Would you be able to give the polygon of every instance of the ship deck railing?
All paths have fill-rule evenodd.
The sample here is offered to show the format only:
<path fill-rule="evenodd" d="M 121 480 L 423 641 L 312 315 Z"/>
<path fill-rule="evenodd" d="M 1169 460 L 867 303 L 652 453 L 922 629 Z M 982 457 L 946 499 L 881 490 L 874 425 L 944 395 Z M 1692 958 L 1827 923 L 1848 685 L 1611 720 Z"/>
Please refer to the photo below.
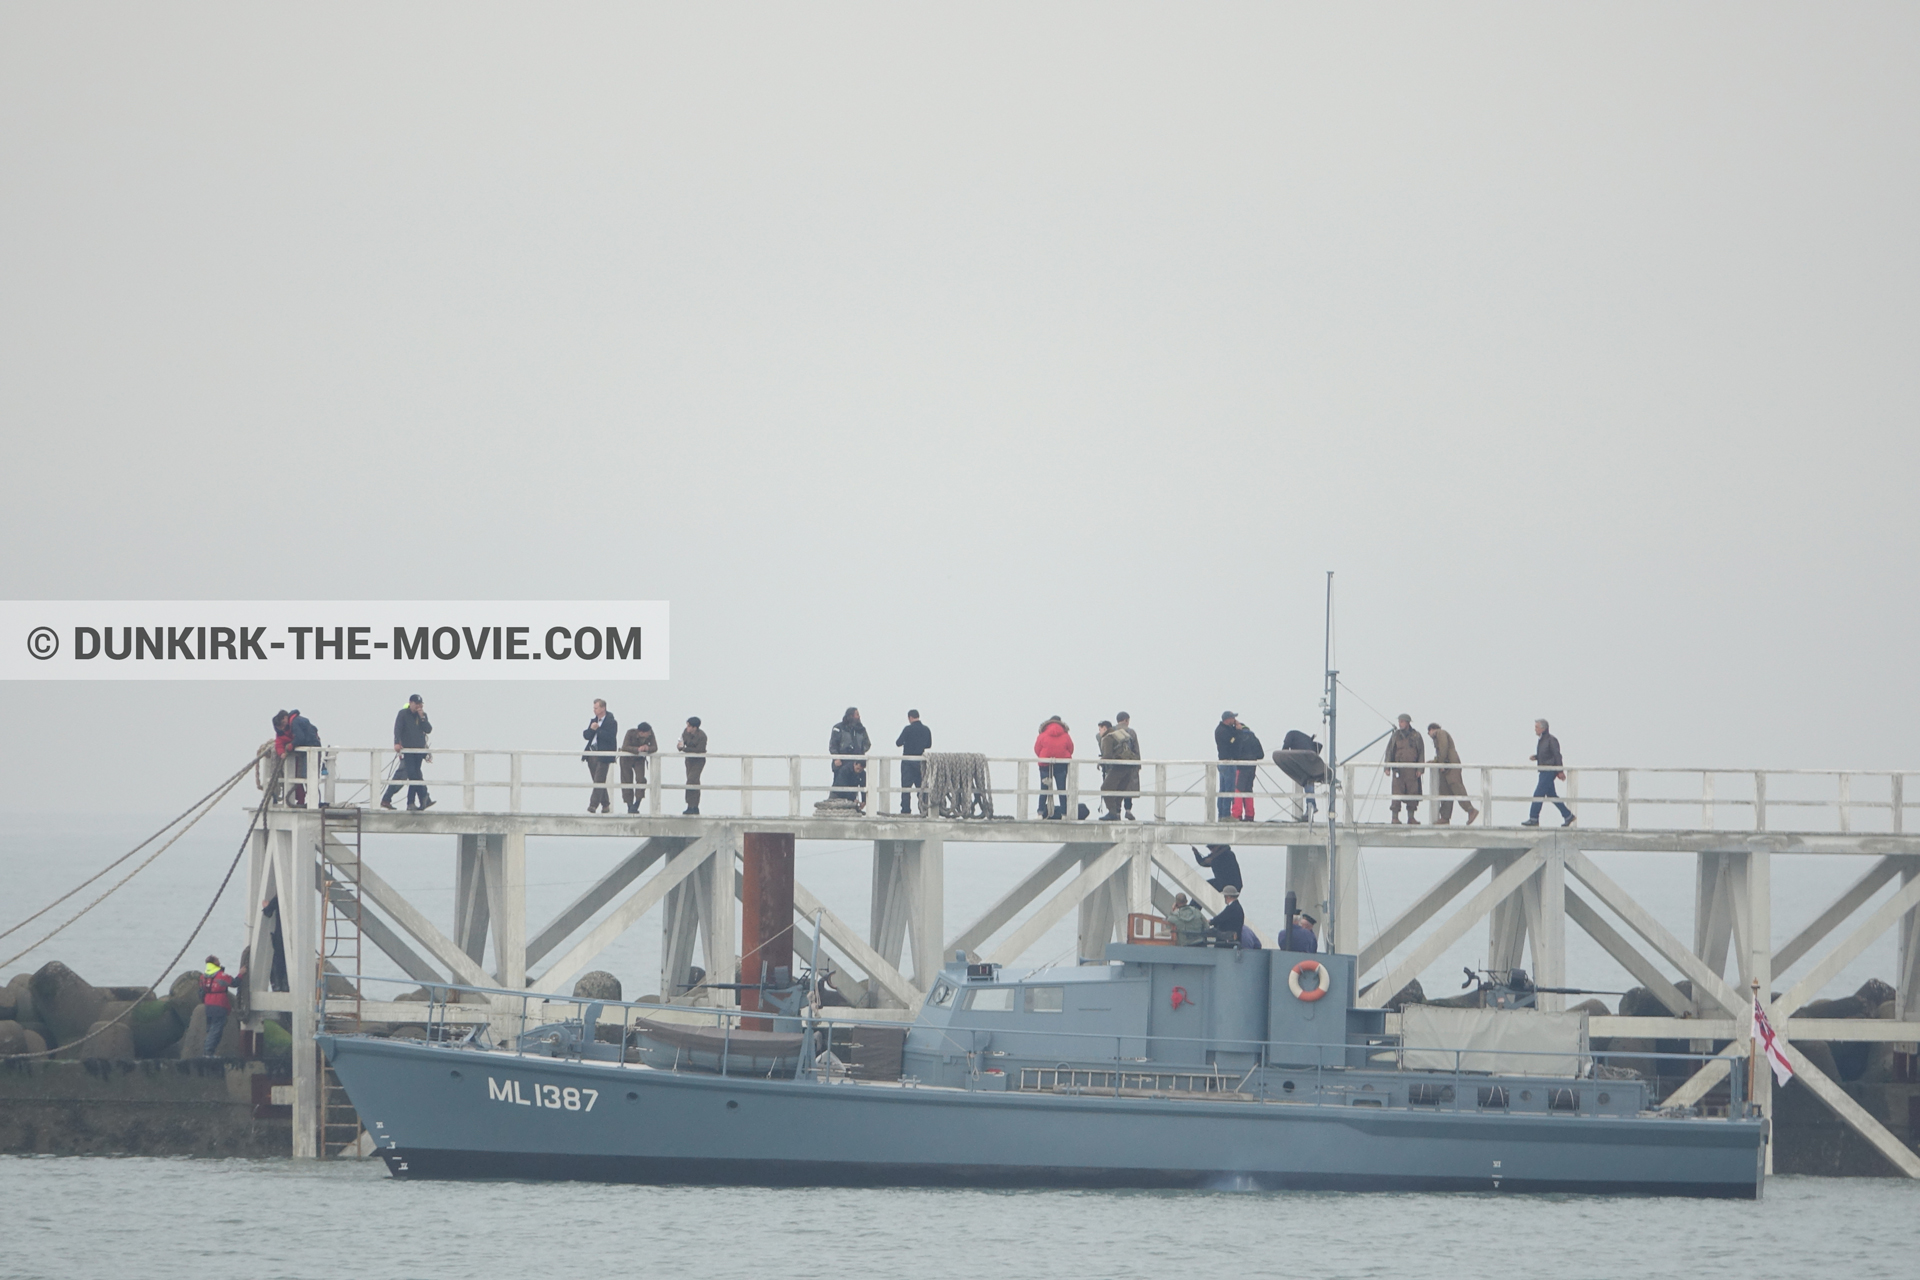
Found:
<path fill-rule="evenodd" d="M 1744 1059 L 1732 1054 L 1601 1050 L 1529 1050 L 1407 1046 L 1387 1035 L 1338 1044 L 1078 1032 L 959 1029 L 866 1019 L 843 1010 L 806 1015 L 799 1045 L 811 1037 L 820 1051 L 810 1056 L 795 1049 L 794 1065 L 765 1073 L 767 1077 L 857 1085 L 859 1079 L 833 1067 L 834 1049 L 846 1052 L 877 1027 L 937 1037 L 929 1052 L 965 1060 L 968 1088 L 1007 1063 L 1019 1070 L 1015 1091 L 1201 1098 L 1472 1111 L 1514 1110 L 1515 1091 L 1543 1090 L 1546 1114 L 1587 1114 L 1578 1091 L 1645 1084 L 1647 1111 L 1662 1111 L 1659 1093 L 1670 1082 L 1675 1088 L 1710 1062 L 1726 1061 L 1730 1069 L 1716 1091 L 1671 1112 L 1692 1117 L 1734 1119 L 1748 1117 Z M 535 1058 L 553 1058 L 551 1050 L 527 1047 L 528 1033 L 547 1026 L 578 1026 L 580 1040 L 562 1039 L 563 1057 L 580 1062 L 589 1021 L 595 1028 L 594 1043 L 622 1047 L 618 1057 L 598 1065 L 654 1069 L 634 1059 L 627 1048 L 647 1020 L 722 1030 L 722 1074 L 726 1072 L 734 1030 L 768 1030 L 775 1019 L 790 1023 L 797 1017 L 768 1011 L 645 1001 L 636 1002 L 431 982 L 413 992 L 427 1040 Z M 1354 1079 L 1389 1074 L 1408 1088 L 1396 1101 Z M 1408 1053 L 1453 1056 L 1453 1068 L 1405 1068 Z M 412 979 L 334 974 L 335 981 L 414 986 Z M 368 1026 L 333 1016 L 328 1027 L 333 1034 L 368 1033 Z M 1555 1104 L 1554 1090 L 1570 1091 L 1571 1107 Z M 678 1056 L 668 1070 L 711 1072 L 680 1064 Z"/>
<path fill-rule="evenodd" d="M 593 790 L 646 789 L 639 811 L 652 818 L 679 816 L 684 796 L 695 797 L 701 818 L 895 818 L 904 791 L 921 817 L 1023 819 L 1034 817 L 1044 796 L 1074 818 L 1083 802 L 1098 821 L 1106 799 L 1131 801 L 1140 818 L 1162 823 L 1215 823 L 1224 804 L 1246 797 L 1266 820 L 1304 820 L 1308 792 L 1271 761 L 1196 759 L 1105 760 L 1084 756 L 1063 761 L 1018 755 L 983 755 L 987 770 L 984 807 L 965 797 L 962 812 L 921 786 L 902 787 L 902 766 L 925 763 L 926 756 L 657 752 L 645 756 L 647 778 L 621 782 L 621 763 L 641 758 L 629 753 L 432 746 L 420 782 L 397 782 L 431 789 L 439 812 L 580 814 Z M 1570 806 L 1586 830 L 1773 832 L 1816 834 L 1905 834 L 1920 815 L 1920 770 L 1760 769 L 1578 765 L 1545 772 L 1531 762 L 1388 765 L 1374 758 L 1338 765 L 1340 819 L 1347 824 L 1384 823 L 1392 800 L 1390 771 L 1420 774 L 1423 807 L 1446 801 L 1475 804 L 1481 826 L 1518 826 L 1537 800 L 1532 793 L 1542 772 L 1565 773 L 1559 796 L 1543 801 L 1552 821 L 1556 802 Z M 300 779 L 290 763 L 280 789 L 317 779 L 322 800 L 331 805 L 374 805 L 395 782 L 396 752 L 388 745 L 297 748 L 307 759 Z M 1139 768 L 1139 786 L 1125 791 L 1103 792 L 1104 768 Z M 860 761 L 866 777 L 850 788 L 832 779 L 834 760 Z M 1065 795 L 1042 786 L 1042 764 L 1066 765 Z M 1441 795 L 1442 773 L 1459 775 L 1462 794 Z M 865 804 L 816 807 L 851 789 Z M 1250 790 L 1225 772 L 1250 765 L 1255 769 Z M 607 765 L 605 781 L 595 782 L 582 765 L 587 759 Z M 689 760 L 703 763 L 696 782 L 685 779 Z M 629 816 L 616 795 L 612 820 Z"/>

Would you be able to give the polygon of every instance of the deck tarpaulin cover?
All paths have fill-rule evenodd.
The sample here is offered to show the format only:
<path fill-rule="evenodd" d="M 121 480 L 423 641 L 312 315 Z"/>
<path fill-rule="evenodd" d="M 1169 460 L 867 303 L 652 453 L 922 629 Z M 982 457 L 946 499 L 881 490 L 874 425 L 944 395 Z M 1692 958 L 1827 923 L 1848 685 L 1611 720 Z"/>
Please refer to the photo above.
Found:
<path fill-rule="evenodd" d="M 1460 1008 L 1408 1005 L 1402 1011 L 1403 1064 L 1409 1070 L 1455 1070 L 1457 1059 L 1459 1069 L 1478 1073 L 1577 1076 L 1586 1047 L 1586 1014 L 1482 1008 Z"/>

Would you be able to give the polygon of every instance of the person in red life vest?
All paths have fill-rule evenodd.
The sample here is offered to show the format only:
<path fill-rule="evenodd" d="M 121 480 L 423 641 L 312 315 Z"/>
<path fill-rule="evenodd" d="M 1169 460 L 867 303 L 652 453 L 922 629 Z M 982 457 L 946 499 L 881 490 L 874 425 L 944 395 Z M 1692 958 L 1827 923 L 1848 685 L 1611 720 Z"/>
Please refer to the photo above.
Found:
<path fill-rule="evenodd" d="M 245 977 L 247 971 L 244 967 L 236 974 L 227 974 L 217 956 L 209 955 L 206 959 L 204 972 L 200 980 L 200 988 L 206 1015 L 207 1032 L 203 1047 L 202 1057 L 213 1057 L 219 1044 L 232 1007 L 231 990 L 236 983 Z"/>
<path fill-rule="evenodd" d="M 1073 756 L 1074 745 L 1067 727 L 1060 716 L 1051 717 L 1041 725 L 1034 747 L 1034 754 L 1040 761 L 1040 794 L 1039 816 L 1045 819 L 1064 819 L 1066 812 L 1068 761 Z M 1047 794 L 1050 790 L 1056 793 L 1051 810 Z"/>

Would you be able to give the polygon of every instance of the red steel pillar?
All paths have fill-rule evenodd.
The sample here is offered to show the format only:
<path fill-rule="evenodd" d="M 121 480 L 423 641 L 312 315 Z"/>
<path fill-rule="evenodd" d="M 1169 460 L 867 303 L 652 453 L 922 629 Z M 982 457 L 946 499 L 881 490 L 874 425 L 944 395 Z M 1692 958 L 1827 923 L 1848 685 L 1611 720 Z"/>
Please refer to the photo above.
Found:
<path fill-rule="evenodd" d="M 742 926 L 740 944 L 742 984 L 772 980 L 777 968 L 793 968 L 794 878 L 795 840 L 792 834 L 746 833 L 742 844 Z M 757 1010 L 764 1009 L 759 990 L 740 991 L 742 1009 Z M 770 1019 L 751 1018 L 741 1021 L 746 1030 L 771 1030 Z"/>

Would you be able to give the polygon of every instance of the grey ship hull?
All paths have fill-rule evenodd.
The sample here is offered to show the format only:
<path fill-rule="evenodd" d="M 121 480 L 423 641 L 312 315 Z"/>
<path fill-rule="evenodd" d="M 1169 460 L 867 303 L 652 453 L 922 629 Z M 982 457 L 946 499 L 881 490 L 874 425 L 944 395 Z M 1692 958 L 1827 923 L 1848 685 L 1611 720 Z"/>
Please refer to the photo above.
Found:
<path fill-rule="evenodd" d="M 1763 1182 L 1762 1122 L 1638 1117 L 1456 1114 L 1273 1103 L 1006 1092 L 727 1077 L 350 1036 L 321 1038 L 326 1053 L 394 1176 L 410 1178 L 508 1178 L 751 1185 L 1127 1187 L 1561 1192 L 1758 1198 Z"/>

